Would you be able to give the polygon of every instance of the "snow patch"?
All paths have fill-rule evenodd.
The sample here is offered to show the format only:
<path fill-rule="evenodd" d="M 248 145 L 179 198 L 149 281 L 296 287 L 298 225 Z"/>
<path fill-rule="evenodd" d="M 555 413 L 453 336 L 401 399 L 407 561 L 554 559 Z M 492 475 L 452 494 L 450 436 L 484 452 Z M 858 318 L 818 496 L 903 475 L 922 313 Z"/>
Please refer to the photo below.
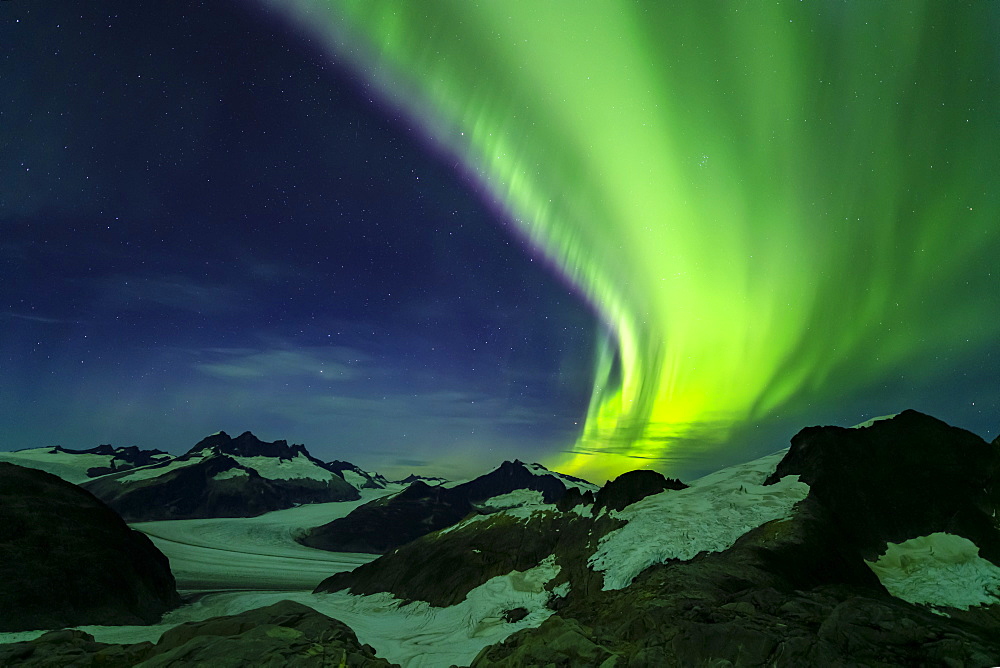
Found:
<path fill-rule="evenodd" d="M 588 560 L 592 570 L 605 572 L 603 590 L 615 590 L 625 588 L 647 567 L 672 559 L 689 560 L 701 552 L 718 552 L 729 548 L 745 533 L 769 521 L 789 517 L 795 504 L 807 496 L 810 488 L 795 476 L 786 476 L 773 485 L 763 486 L 763 482 L 774 470 L 784 455 L 782 451 L 747 463 L 723 469 L 695 481 L 687 489 L 666 491 L 648 497 L 609 515 L 629 522 L 625 526 L 610 533 L 601 539 L 598 549 Z"/>
<path fill-rule="evenodd" d="M 970 607 L 1000 603 L 1000 568 L 979 556 L 979 546 L 962 536 L 940 532 L 911 539 L 898 544 L 888 543 L 887 551 L 874 562 L 865 561 L 892 595 L 914 604 L 952 607 L 966 610 Z"/>
<path fill-rule="evenodd" d="M 529 505 L 537 506 L 542 505 L 546 505 L 543 499 L 542 492 L 536 490 L 518 489 L 511 492 L 493 497 L 476 504 L 482 509 L 488 512 L 494 512 Z"/>

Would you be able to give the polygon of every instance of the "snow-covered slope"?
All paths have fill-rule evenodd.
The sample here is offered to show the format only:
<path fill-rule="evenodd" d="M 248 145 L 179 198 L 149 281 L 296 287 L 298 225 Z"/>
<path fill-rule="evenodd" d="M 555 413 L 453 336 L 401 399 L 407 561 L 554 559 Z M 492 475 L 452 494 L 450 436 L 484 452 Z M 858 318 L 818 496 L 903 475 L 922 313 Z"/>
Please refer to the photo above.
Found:
<path fill-rule="evenodd" d="M 118 471 L 123 471 L 146 465 L 171 459 L 171 455 L 158 450 L 141 450 L 135 446 L 123 447 L 114 447 L 110 445 L 101 445 L 91 449 L 81 450 L 66 449 L 60 446 L 25 449 L 11 452 L 0 452 L 0 461 L 4 461 L 54 474 L 67 481 L 77 484 L 98 476 Z"/>

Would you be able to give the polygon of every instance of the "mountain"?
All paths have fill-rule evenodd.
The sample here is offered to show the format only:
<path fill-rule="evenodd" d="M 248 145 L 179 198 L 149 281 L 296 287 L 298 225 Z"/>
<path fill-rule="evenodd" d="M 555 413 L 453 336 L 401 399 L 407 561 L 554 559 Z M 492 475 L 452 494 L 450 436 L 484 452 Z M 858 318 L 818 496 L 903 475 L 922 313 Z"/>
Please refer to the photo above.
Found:
<path fill-rule="evenodd" d="M 388 482 L 382 474 L 366 472 L 354 464 L 344 461 L 335 460 L 327 463 L 325 467 L 336 473 L 351 485 L 358 489 L 384 489 L 393 483 Z"/>
<path fill-rule="evenodd" d="M 408 485 L 414 482 L 420 481 L 432 485 L 443 484 L 449 482 L 447 479 L 439 477 L 429 476 L 422 476 L 411 474 L 405 478 L 394 482 L 399 484 Z"/>
<path fill-rule="evenodd" d="M 54 474 L 72 483 L 80 483 L 94 477 L 114 472 L 118 472 L 169 460 L 172 456 L 160 450 L 142 450 L 135 446 L 119 447 L 104 444 L 91 449 L 79 450 L 65 448 L 61 446 L 34 448 L 0 453 L 0 460 Z"/>
<path fill-rule="evenodd" d="M 350 552 L 385 553 L 430 532 L 456 524 L 471 513 L 487 513 L 502 505 L 513 507 L 538 499 L 545 503 L 555 503 L 572 489 L 576 494 L 596 492 L 597 487 L 586 481 L 553 472 L 537 464 L 527 464 L 517 460 L 504 463 L 492 472 L 465 483 L 429 485 L 419 479 L 399 493 L 381 498 L 359 507 L 346 516 L 314 529 L 301 540 L 306 545 L 326 550 Z"/>
<path fill-rule="evenodd" d="M 333 468 L 310 455 L 303 445 L 288 445 L 286 441 L 263 442 L 248 431 L 233 439 L 223 431 L 203 439 L 184 455 L 159 464 L 104 476 L 87 482 L 83 486 L 107 503 L 129 521 L 140 521 L 213 517 L 249 517 L 302 504 L 360 499 L 358 489 L 346 482 Z"/>
<path fill-rule="evenodd" d="M 945 665 L 988 666 L 1000 664 L 1000 459 L 1000 439 L 992 443 L 913 410 L 855 428 L 809 427 L 795 435 L 788 450 L 717 472 L 686 485 L 651 475 L 624 474 L 591 497 L 582 491 L 551 503 L 540 494 L 520 505 L 479 504 L 480 513 L 410 542 L 353 571 L 328 577 L 316 592 L 348 590 L 356 594 L 389 593 L 398 598 L 448 608 L 512 577 L 518 591 L 539 591 L 539 596 L 512 595 L 488 614 L 502 623 L 530 616 L 544 621 L 482 651 L 471 666 L 571 665 L 576 666 L 641 665 Z"/>
<path fill-rule="evenodd" d="M 0 461 L 0 631 L 17 631 L 77 625 L 151 624 L 158 621 L 163 613 L 181 604 L 167 559 L 145 535 L 130 529 L 118 515 L 85 490 L 54 475 Z"/>

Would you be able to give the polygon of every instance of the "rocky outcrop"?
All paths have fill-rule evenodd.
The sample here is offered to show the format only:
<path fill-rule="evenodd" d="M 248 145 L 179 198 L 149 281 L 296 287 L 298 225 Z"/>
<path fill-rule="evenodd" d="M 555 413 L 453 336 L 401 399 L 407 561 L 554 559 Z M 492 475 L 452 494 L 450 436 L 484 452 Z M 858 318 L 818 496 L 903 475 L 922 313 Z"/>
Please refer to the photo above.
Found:
<path fill-rule="evenodd" d="M 158 621 L 162 614 L 180 603 L 167 559 L 146 536 L 129 528 L 122 518 L 88 492 L 53 475 L 6 463 L 0 465 L 0 631 L 27 630 L 86 624 L 148 624 Z"/>
<path fill-rule="evenodd" d="M 93 636 L 77 630 L 52 631 L 32 641 L 0 646 L 0 664 L 33 667 L 84 665 L 124 668 L 140 664 L 146 668 L 197 666 L 235 667 L 239 666 L 308 667 L 324 668 L 328 666 L 379 668 L 396 665 L 375 656 L 374 648 L 360 643 L 352 630 L 341 622 L 293 601 L 282 601 L 273 605 L 239 614 L 183 624 L 166 631 L 155 645 L 147 642 L 131 645 L 117 645 L 94 642 Z"/>
<path fill-rule="evenodd" d="M 383 554 L 431 532 L 454 525 L 471 513 L 480 513 L 479 505 L 489 499 L 520 490 L 539 491 L 545 503 L 554 503 L 563 497 L 569 489 L 597 489 L 592 485 L 582 480 L 554 473 L 537 464 L 526 464 L 516 460 L 504 463 L 494 471 L 468 482 L 452 486 L 430 485 L 418 480 L 396 495 L 375 500 L 357 508 L 348 515 L 312 530 L 302 541 L 305 545 L 326 550 Z"/>
<path fill-rule="evenodd" d="M 937 532 L 947 532 L 968 538 L 979 546 L 982 556 L 1000 565 L 1000 537 L 994 517 L 1000 505 L 1000 449 L 976 435 L 910 409 L 890 419 L 879 420 L 864 428 L 812 427 L 801 430 L 792 440 L 790 449 L 768 482 L 793 474 L 810 485 L 811 495 L 829 514 L 831 522 L 864 559 L 872 560 L 885 551 L 888 542 L 896 543 Z"/>
<path fill-rule="evenodd" d="M 595 514 L 604 507 L 608 510 L 619 510 L 648 496 L 662 492 L 667 489 L 679 490 L 684 489 L 688 486 L 676 479 L 667 478 L 657 472 L 649 470 L 637 470 L 622 474 L 602 487 L 596 494 L 594 508 Z"/>
<path fill-rule="evenodd" d="M 161 464 L 106 476 L 84 483 L 85 487 L 107 503 L 129 521 L 142 521 L 215 517 L 250 517 L 300 504 L 352 500 L 359 498 L 359 491 L 324 463 L 312 457 L 303 445 L 289 445 L 286 441 L 262 442 L 248 431 L 236 438 L 220 432 L 202 440 L 184 455 Z"/>

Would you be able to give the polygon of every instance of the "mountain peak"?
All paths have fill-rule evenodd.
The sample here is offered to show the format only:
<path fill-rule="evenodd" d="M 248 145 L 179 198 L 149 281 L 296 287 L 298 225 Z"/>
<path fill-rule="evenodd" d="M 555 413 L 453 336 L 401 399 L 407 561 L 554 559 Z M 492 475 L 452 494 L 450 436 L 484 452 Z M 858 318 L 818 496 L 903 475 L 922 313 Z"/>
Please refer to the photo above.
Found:
<path fill-rule="evenodd" d="M 226 432 L 221 431 L 203 439 L 189 451 L 188 455 L 213 449 L 216 453 L 246 457 L 261 456 L 274 457 L 282 459 L 290 459 L 295 457 L 299 452 L 309 456 L 304 445 L 298 444 L 289 445 L 286 440 L 277 440 L 273 442 L 266 442 L 261 440 L 249 431 L 245 431 L 235 438 L 230 437 Z"/>

